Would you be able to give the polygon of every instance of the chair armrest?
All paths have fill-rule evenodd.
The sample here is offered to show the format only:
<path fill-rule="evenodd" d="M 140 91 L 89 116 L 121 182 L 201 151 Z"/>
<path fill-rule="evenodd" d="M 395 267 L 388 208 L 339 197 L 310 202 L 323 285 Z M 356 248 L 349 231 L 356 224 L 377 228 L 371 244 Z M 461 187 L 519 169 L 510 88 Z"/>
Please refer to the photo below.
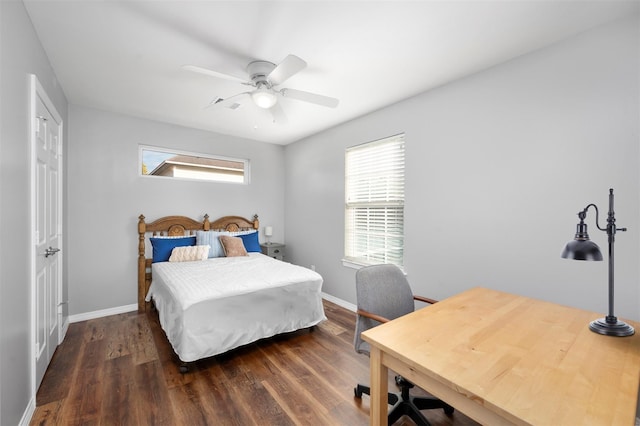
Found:
<path fill-rule="evenodd" d="M 438 302 L 439 301 L 421 296 L 415 295 L 413 296 L 414 300 L 415 300 L 430 304 L 434 304 Z"/>
<path fill-rule="evenodd" d="M 375 320 L 382 323 L 386 323 L 390 320 L 386 318 L 369 312 L 361 309 L 357 309 L 357 314 L 361 316 Z"/>

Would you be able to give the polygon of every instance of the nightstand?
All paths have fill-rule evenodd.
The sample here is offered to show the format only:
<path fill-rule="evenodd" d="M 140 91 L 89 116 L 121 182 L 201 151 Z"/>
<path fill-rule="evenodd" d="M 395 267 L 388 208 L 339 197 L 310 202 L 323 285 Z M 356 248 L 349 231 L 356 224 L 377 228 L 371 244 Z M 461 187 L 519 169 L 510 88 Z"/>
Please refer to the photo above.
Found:
<path fill-rule="evenodd" d="M 265 243 L 261 244 L 262 253 L 268 256 L 279 260 L 283 260 L 285 253 L 285 245 L 280 243 Z"/>

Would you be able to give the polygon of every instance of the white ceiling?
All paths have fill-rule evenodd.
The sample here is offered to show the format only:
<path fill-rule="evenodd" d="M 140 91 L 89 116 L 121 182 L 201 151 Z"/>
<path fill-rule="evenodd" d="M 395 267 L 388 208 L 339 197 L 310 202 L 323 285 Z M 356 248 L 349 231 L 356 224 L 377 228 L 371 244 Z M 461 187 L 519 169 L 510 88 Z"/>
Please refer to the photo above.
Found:
<path fill-rule="evenodd" d="M 70 103 L 272 143 L 286 144 L 454 80 L 548 45 L 595 26 L 638 12 L 637 1 L 320 1 L 97 1 L 23 0 L 59 81 Z M 248 86 L 186 71 L 181 66 L 190 64 L 245 78 L 247 64 L 253 60 L 281 61 L 289 54 L 294 54 L 307 61 L 308 67 L 285 82 L 282 86 L 313 92 L 341 99 L 339 107 L 332 109 L 288 99 L 279 100 L 288 118 L 287 124 L 273 122 L 270 114 L 247 101 L 238 109 L 203 109 L 216 97 L 225 98 L 247 90 Z"/>

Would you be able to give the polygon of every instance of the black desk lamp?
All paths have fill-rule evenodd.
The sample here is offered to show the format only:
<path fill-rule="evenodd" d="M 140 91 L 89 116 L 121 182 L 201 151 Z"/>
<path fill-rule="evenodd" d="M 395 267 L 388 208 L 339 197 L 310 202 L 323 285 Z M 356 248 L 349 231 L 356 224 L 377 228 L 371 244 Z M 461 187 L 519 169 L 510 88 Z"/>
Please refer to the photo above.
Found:
<path fill-rule="evenodd" d="M 608 275 L 609 299 L 609 314 L 605 317 L 592 321 L 589 326 L 590 330 L 600 334 L 614 336 L 629 336 L 634 334 L 634 328 L 622 321 L 618 320 L 614 313 L 614 249 L 615 235 L 616 231 L 626 231 L 626 228 L 618 228 L 615 226 L 614 199 L 613 189 L 609 189 L 609 209 L 606 228 L 601 228 L 599 224 L 598 209 L 595 204 L 589 204 L 578 215 L 580 221 L 577 227 L 574 241 L 569 242 L 562 253 L 561 258 L 578 260 L 599 261 L 604 260 L 598 245 L 591 241 L 587 232 L 587 226 L 584 222 L 587 211 L 590 207 L 594 207 L 596 211 L 596 225 L 600 231 L 607 231 L 608 239 L 609 254 Z"/>

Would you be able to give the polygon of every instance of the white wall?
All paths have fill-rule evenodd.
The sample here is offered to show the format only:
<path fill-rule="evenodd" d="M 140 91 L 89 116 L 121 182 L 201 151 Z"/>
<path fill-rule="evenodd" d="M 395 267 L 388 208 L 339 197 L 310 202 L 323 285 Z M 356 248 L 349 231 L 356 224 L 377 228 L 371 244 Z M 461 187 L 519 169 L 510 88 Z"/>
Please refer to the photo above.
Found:
<path fill-rule="evenodd" d="M 274 230 L 274 240 L 282 240 L 284 232 L 284 159 L 282 146 L 257 142 L 71 105 L 69 109 L 68 200 L 68 259 L 69 307 L 71 315 L 83 314 L 137 303 L 137 224 L 139 215 L 143 213 L 149 222 L 167 215 L 183 215 L 199 220 L 206 212 L 212 220 L 225 215 L 238 215 L 250 218 L 255 214 L 259 215 L 261 223 L 260 233 L 262 242 L 264 226 L 271 225 Z M 210 154 L 250 159 L 251 184 L 245 185 L 146 177 L 139 176 L 138 151 L 139 144 Z"/>
<path fill-rule="evenodd" d="M 29 74 L 36 74 L 48 95 L 66 123 L 67 117 L 67 103 L 21 1 L 0 1 L 0 152 L 0 270 L 0 425 L 18 425 L 30 404 L 33 409 L 35 395 L 31 395 L 31 368 L 30 267 L 29 260 L 32 247 L 29 241 L 30 229 L 29 92 Z"/>
<path fill-rule="evenodd" d="M 605 313 L 607 309 L 607 262 L 577 262 L 559 258 L 564 244 L 573 238 L 578 212 L 591 202 L 598 204 L 602 212 L 601 224 L 605 224 L 609 186 L 616 190 L 617 225 L 629 227 L 629 232 L 618 234 L 616 242 L 616 315 L 640 320 L 640 277 L 638 259 L 640 255 L 639 118 L 639 23 L 638 16 L 602 27 L 397 104 L 286 147 L 286 219 L 287 253 L 293 262 L 307 266 L 314 264 L 325 279 L 323 291 L 355 304 L 354 270 L 342 266 L 344 227 L 344 148 L 406 131 L 405 269 L 416 293 L 441 299 L 474 286 L 484 286 Z M 606 253 L 606 234 L 596 229 L 593 212 L 587 217 L 591 236 Z"/>

